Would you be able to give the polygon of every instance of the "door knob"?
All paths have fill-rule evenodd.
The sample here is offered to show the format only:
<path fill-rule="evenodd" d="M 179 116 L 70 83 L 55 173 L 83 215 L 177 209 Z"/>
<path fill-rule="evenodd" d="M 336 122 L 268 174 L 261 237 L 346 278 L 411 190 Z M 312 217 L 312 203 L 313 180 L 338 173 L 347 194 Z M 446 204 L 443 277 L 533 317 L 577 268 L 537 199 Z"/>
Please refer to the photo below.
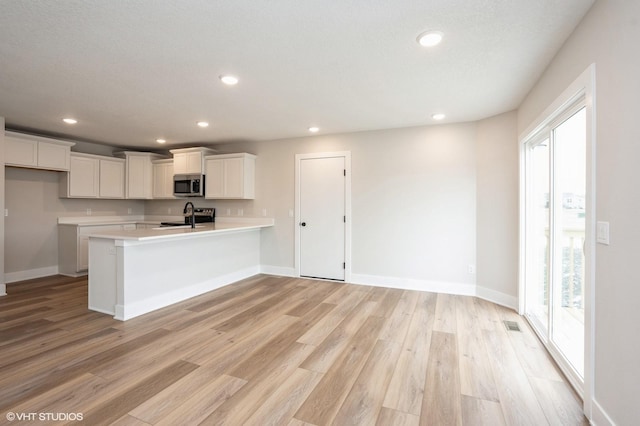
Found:
<path fill-rule="evenodd" d="M 300 225 L 304 227 L 306 226 L 306 222 L 301 222 Z"/>

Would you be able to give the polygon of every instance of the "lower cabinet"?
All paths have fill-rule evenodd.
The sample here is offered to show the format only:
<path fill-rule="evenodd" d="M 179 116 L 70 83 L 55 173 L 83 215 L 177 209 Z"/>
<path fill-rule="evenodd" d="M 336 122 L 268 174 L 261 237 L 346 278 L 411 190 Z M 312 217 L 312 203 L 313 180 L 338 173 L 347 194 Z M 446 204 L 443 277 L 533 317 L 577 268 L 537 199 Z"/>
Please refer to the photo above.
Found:
<path fill-rule="evenodd" d="M 58 265 L 60 274 L 70 276 L 80 276 L 85 274 L 88 269 L 88 256 L 89 234 L 99 231 L 119 231 L 123 230 L 136 229 L 136 224 L 116 225 L 89 225 L 88 226 L 59 224 L 58 227 Z"/>

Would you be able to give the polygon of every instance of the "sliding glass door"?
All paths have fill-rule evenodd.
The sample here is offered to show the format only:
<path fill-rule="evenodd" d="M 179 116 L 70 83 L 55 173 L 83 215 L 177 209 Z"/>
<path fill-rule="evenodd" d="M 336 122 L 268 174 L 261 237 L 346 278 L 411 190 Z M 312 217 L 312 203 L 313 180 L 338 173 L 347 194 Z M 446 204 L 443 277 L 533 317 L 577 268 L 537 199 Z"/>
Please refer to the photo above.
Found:
<path fill-rule="evenodd" d="M 585 270 L 586 162 L 586 110 L 583 104 L 576 104 L 539 133 L 525 145 L 525 314 L 566 373 L 579 383 L 584 382 L 584 335 Z"/>

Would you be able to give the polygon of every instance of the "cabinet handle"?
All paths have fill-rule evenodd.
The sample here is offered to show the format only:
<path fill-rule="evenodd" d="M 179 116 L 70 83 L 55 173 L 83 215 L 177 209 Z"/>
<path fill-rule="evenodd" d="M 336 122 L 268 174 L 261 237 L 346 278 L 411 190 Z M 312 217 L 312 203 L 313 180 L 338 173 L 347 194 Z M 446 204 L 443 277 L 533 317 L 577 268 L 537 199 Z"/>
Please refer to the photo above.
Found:
<path fill-rule="evenodd" d="M 304 222 L 300 223 L 301 226 L 304 227 L 306 226 L 306 222 Z"/>

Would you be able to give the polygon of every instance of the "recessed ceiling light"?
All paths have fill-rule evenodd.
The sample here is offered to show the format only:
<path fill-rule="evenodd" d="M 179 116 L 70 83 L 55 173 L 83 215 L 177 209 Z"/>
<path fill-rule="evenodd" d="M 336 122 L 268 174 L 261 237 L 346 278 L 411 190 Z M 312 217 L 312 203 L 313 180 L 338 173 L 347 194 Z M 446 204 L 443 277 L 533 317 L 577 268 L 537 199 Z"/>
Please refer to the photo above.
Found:
<path fill-rule="evenodd" d="M 64 122 L 68 124 L 76 124 L 77 122 L 77 120 L 72 118 L 64 118 L 63 121 Z"/>
<path fill-rule="evenodd" d="M 204 128 L 208 127 L 209 125 L 209 123 L 204 121 L 198 121 L 197 124 L 199 127 Z"/>
<path fill-rule="evenodd" d="M 156 140 L 157 143 L 162 144 L 166 143 L 166 140 L 161 138 L 157 139 Z"/>
<path fill-rule="evenodd" d="M 316 133 L 320 130 L 319 128 L 314 126 L 315 127 L 309 127 L 309 132 Z"/>
<path fill-rule="evenodd" d="M 222 82 L 227 85 L 235 85 L 239 82 L 238 78 L 232 75 L 222 75 L 219 77 Z"/>
<path fill-rule="evenodd" d="M 445 114 L 441 113 L 436 113 L 431 115 L 432 119 L 437 120 L 441 120 L 445 118 L 446 117 Z"/>
<path fill-rule="evenodd" d="M 432 47 L 438 45 L 442 41 L 443 37 L 443 33 L 439 31 L 427 31 L 422 33 L 417 37 L 417 41 L 421 46 L 428 47 Z"/>

